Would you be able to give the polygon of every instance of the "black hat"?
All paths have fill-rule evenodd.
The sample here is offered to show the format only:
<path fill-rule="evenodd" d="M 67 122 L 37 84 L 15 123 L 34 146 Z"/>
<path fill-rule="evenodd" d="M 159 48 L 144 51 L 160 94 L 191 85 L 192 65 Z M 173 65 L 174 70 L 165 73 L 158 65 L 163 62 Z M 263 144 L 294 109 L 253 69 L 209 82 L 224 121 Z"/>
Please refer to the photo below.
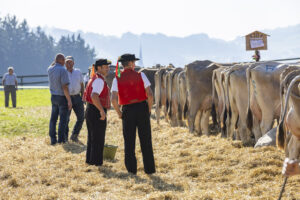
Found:
<path fill-rule="evenodd" d="M 131 61 L 136 61 L 141 59 L 137 58 L 136 58 L 134 54 L 125 54 L 121 55 L 118 59 L 118 62 Z"/>
<path fill-rule="evenodd" d="M 111 63 L 112 62 L 106 59 L 98 59 L 97 61 L 96 59 L 95 65 L 94 63 L 95 67 L 105 65 L 110 65 Z"/>

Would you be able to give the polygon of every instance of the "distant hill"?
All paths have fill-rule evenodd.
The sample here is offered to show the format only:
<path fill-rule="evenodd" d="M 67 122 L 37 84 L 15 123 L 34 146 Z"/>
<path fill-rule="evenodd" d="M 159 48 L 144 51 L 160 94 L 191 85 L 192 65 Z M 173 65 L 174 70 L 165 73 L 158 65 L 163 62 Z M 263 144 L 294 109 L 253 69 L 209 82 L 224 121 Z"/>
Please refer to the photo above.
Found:
<path fill-rule="evenodd" d="M 226 41 L 219 39 L 211 38 L 207 35 L 202 33 L 193 35 L 186 37 L 171 37 L 161 34 L 145 34 L 137 35 L 129 32 L 124 34 L 120 37 L 110 36 L 105 36 L 100 34 L 87 32 L 87 33 L 81 31 L 73 32 L 66 30 L 54 28 L 44 27 L 44 31 L 48 34 L 53 36 L 55 39 L 59 39 L 62 35 L 79 34 L 84 38 L 86 42 L 95 48 L 99 57 L 106 57 L 115 62 L 118 56 L 125 52 L 129 52 L 137 54 L 138 56 L 140 43 L 142 44 L 143 54 L 143 62 L 146 67 L 152 66 L 158 63 L 163 65 L 171 63 L 176 66 L 181 67 L 197 59 L 207 59 L 218 62 L 250 61 L 253 52 L 245 52 L 245 38 L 241 36 L 232 41 Z M 272 36 L 268 38 L 268 51 L 261 51 L 262 60 L 296 57 L 300 57 L 300 24 L 294 26 L 279 28 L 272 30 L 260 30 Z"/>

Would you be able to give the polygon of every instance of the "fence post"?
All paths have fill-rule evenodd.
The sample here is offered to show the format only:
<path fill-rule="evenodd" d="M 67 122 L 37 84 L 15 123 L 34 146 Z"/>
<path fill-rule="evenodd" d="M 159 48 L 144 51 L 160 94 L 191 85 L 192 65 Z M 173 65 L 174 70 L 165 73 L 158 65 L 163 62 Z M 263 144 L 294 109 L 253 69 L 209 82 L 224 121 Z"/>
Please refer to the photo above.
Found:
<path fill-rule="evenodd" d="M 21 81 L 20 85 L 23 86 L 23 76 L 20 77 Z M 22 86 L 21 88 L 23 88 Z"/>

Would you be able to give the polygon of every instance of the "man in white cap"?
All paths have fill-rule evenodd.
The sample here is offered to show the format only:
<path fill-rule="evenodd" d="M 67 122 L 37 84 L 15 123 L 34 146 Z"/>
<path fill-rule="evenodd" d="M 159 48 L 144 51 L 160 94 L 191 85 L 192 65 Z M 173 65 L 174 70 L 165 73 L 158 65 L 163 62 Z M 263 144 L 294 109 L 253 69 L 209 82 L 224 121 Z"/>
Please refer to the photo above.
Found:
<path fill-rule="evenodd" d="M 65 63 L 68 73 L 68 75 L 70 83 L 68 86 L 69 87 L 69 91 L 72 103 L 72 108 L 70 111 L 69 109 L 68 118 L 68 125 L 72 109 L 74 110 L 77 120 L 72 132 L 71 138 L 70 139 L 75 142 L 78 142 L 78 136 L 82 127 L 82 125 L 84 121 L 84 107 L 83 103 L 82 98 L 84 91 L 84 87 L 83 78 L 82 74 L 80 70 L 76 68 L 74 68 L 74 58 L 71 56 L 67 56 L 66 59 Z M 69 128 L 67 124 L 66 137 L 67 139 L 68 137 Z"/>
<path fill-rule="evenodd" d="M 11 95 L 12 102 L 14 109 L 16 106 L 16 92 L 18 85 L 17 79 L 17 75 L 14 72 L 14 68 L 12 67 L 8 67 L 8 72 L 3 75 L 2 82 L 3 87 L 4 85 L 5 99 L 5 107 L 8 107 L 9 105 L 9 95 Z"/>

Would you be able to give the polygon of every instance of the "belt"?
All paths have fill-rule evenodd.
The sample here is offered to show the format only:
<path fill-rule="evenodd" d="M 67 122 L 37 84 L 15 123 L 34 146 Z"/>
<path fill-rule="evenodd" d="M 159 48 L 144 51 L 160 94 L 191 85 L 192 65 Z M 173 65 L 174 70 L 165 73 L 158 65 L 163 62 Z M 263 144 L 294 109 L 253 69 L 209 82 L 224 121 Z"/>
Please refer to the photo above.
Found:
<path fill-rule="evenodd" d="M 94 110 L 99 111 L 97 107 L 96 106 L 92 104 L 87 102 L 87 108 L 90 108 Z M 107 109 L 105 108 L 103 108 L 106 113 L 107 111 Z"/>
<path fill-rule="evenodd" d="M 135 103 L 124 105 L 121 106 L 125 107 L 129 107 L 141 104 L 146 104 L 146 101 L 142 101 L 140 102 Z"/>

